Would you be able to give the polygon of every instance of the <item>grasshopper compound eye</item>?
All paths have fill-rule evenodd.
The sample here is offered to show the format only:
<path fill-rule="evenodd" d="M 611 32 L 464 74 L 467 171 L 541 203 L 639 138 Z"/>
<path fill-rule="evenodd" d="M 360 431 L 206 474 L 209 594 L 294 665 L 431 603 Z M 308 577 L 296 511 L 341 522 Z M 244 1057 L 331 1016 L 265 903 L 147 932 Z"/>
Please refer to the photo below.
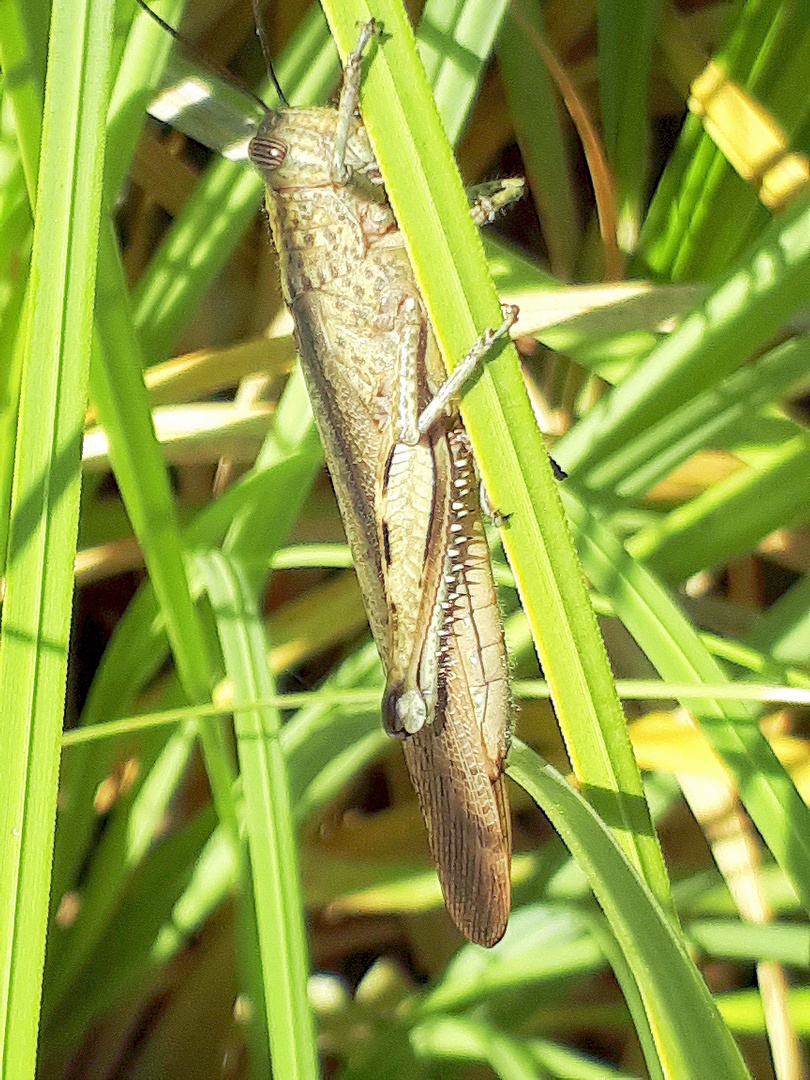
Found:
<path fill-rule="evenodd" d="M 249 156 L 256 166 L 262 169 L 275 170 L 283 164 L 288 152 L 288 147 L 283 143 L 257 135 L 251 142 L 249 146 Z"/>

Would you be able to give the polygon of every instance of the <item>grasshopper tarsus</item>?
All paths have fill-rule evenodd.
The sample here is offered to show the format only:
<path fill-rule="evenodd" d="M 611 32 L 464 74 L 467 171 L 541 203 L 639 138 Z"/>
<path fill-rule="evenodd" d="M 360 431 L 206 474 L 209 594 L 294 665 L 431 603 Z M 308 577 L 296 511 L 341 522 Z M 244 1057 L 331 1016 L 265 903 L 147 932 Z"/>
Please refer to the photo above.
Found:
<path fill-rule="evenodd" d="M 354 64 L 358 64 L 361 62 L 365 49 L 373 37 L 382 33 L 382 26 L 376 19 L 372 18 L 360 25 L 360 32 L 358 43 L 353 51 L 349 55 L 347 59 L 346 68 L 350 68 Z"/>
<path fill-rule="evenodd" d="M 567 472 L 559 465 L 553 457 L 549 456 L 550 463 L 552 468 L 553 475 L 557 481 L 564 481 L 568 476 Z"/>
<path fill-rule="evenodd" d="M 502 211 L 521 198 L 525 189 L 525 182 L 521 177 L 504 179 L 482 183 L 474 186 L 467 191 L 471 214 L 476 225 L 480 227 L 492 223 Z"/>
<path fill-rule="evenodd" d="M 479 498 L 484 516 L 492 522 L 499 529 L 504 528 L 508 523 L 511 514 L 501 512 L 493 505 L 483 481 L 481 481 L 479 489 Z"/>

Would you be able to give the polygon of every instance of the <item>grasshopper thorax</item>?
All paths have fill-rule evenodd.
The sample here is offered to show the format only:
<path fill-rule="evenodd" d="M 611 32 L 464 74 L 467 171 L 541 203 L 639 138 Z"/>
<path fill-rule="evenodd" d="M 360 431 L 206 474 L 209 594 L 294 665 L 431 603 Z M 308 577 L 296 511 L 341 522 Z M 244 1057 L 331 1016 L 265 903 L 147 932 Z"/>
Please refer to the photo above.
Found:
<path fill-rule="evenodd" d="M 249 156 L 262 175 L 266 185 L 271 189 L 315 187 L 340 184 L 334 175 L 334 150 L 338 117 L 336 109 L 324 108 L 286 109 L 269 112 L 249 145 Z M 381 184 L 379 169 L 365 129 L 359 118 L 355 117 L 350 124 L 345 150 L 345 162 L 354 177 L 363 177 L 375 185 Z"/>

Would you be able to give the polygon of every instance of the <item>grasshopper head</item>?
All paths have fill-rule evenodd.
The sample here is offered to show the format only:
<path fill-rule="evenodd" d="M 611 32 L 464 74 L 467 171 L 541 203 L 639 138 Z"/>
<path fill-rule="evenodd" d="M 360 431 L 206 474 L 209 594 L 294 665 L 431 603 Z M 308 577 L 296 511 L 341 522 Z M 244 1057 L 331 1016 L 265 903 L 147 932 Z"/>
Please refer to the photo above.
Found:
<path fill-rule="evenodd" d="M 267 186 L 272 190 L 334 185 L 334 149 L 337 119 L 337 111 L 330 108 L 293 108 L 269 112 L 249 146 L 249 157 L 260 171 Z M 364 176 L 373 183 L 381 183 L 379 171 L 366 131 L 359 119 L 353 118 L 346 146 L 345 162 L 353 174 Z"/>

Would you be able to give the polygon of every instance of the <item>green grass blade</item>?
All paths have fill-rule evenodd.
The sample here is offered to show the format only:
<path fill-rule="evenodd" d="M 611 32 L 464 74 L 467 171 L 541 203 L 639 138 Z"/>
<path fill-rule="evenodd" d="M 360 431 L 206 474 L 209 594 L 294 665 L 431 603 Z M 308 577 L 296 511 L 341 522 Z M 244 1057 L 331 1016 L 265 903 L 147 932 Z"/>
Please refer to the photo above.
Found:
<path fill-rule="evenodd" d="M 711 956 L 746 963 L 772 962 L 806 968 L 810 963 L 810 927 L 785 924 L 755 925 L 738 921 L 721 919 L 704 919 L 690 923 L 688 932 L 690 940 Z"/>
<path fill-rule="evenodd" d="M 255 216 L 263 194 L 263 186 L 259 173 L 241 163 L 223 159 L 215 163 L 195 190 L 136 287 L 133 298 L 135 324 L 139 331 L 142 349 L 148 363 L 165 358 L 189 316 L 224 266 L 235 245 Z M 336 84 L 339 72 L 334 46 L 319 8 L 314 5 L 277 64 L 277 73 L 288 97 L 297 104 L 325 99 Z"/>
<path fill-rule="evenodd" d="M 618 467 L 611 486 L 623 496 L 638 497 L 647 493 L 656 483 L 665 479 L 671 471 L 700 449 L 733 445 L 742 423 L 749 422 L 757 411 L 770 404 L 778 405 L 788 397 L 798 396 L 807 385 L 810 356 L 810 338 L 802 337 L 788 340 L 724 379 L 712 383 L 690 400 L 683 402 L 674 401 L 667 415 L 629 441 L 615 456 Z"/>
<path fill-rule="evenodd" d="M 109 442 L 111 462 L 126 509 L 146 562 L 182 684 L 191 703 L 209 702 L 215 677 L 185 571 L 181 535 L 165 459 L 156 438 L 146 388 L 143 381 L 143 368 L 129 308 L 127 289 L 111 223 L 104 223 L 100 234 L 96 319 L 100 347 L 94 354 L 91 375 L 92 398 Z M 231 796 L 233 772 L 220 723 L 203 722 L 199 731 L 215 802 L 222 821 L 230 826 L 235 843 L 238 833 Z"/>
<path fill-rule="evenodd" d="M 728 678 L 717 660 L 711 656 L 698 635 L 666 591 L 644 567 L 633 561 L 616 537 L 570 495 L 565 497 L 569 515 L 577 531 L 578 545 L 585 569 L 596 590 L 610 597 L 615 612 L 663 678 L 673 683 L 722 684 Z M 707 699 L 684 699 L 683 706 L 697 719 L 714 750 L 723 758 L 736 783 L 740 798 L 777 862 L 792 881 L 806 910 L 810 910 L 810 812 L 746 705 Z"/>
<path fill-rule="evenodd" d="M 475 100 L 487 60 L 491 53 L 508 6 L 503 0 L 466 0 L 462 5 L 453 0 L 427 0 L 417 31 L 418 50 L 449 142 L 454 146 L 460 138 Z"/>
<path fill-rule="evenodd" d="M 4 75 L 4 98 L 12 110 L 22 165 L 31 206 L 36 204 L 42 122 L 48 24 L 50 9 L 47 0 L 34 0 L 30 3 L 20 3 L 15 0 L 6 0 L 0 6 L 0 68 Z"/>
<path fill-rule="evenodd" d="M 755 622 L 748 639 L 750 645 L 767 653 L 772 660 L 779 664 L 805 664 L 807 652 L 806 645 L 810 631 L 810 579 L 805 577 L 798 581 Z"/>
<path fill-rule="evenodd" d="M 664 1075 L 670 1080 L 715 1080 L 720 1075 L 726 1080 L 750 1078 L 739 1051 L 718 1013 L 704 981 L 688 955 L 681 937 L 593 809 L 552 769 L 521 743 L 517 743 L 510 758 L 509 772 L 522 784 L 547 814 L 584 871 L 633 972 L 645 1003 Z"/>
<path fill-rule="evenodd" d="M 46 1052 L 41 1071 L 47 1075 L 59 1076 L 69 1069 L 70 1060 L 91 1024 L 125 996 L 154 976 L 157 970 L 211 914 L 210 898 L 220 903 L 238 884 L 239 870 L 232 843 L 223 830 L 213 830 L 214 814 L 211 806 L 183 828 L 175 831 L 154 845 L 140 867 L 136 878 L 119 902 L 109 930 L 72 982 L 70 995 L 64 998 L 57 1012 L 43 1020 L 41 1042 Z"/>
<path fill-rule="evenodd" d="M 87 951 L 103 933 L 118 894 L 149 843 L 156 838 L 161 821 L 178 784 L 198 726 L 193 717 L 176 732 L 141 747 L 142 775 L 132 803 L 119 806 L 104 835 L 118 834 L 119 850 L 111 839 L 107 863 L 102 850 L 82 880 L 83 906 L 76 924 L 66 932 L 55 929 L 48 954 L 58 974 L 53 977 L 51 1007 L 57 1008 L 60 993 L 67 990 L 69 975 L 79 969 Z M 262 539 L 269 549 L 282 542 L 321 461 L 320 453 L 311 442 L 308 424 L 304 436 L 297 447 L 290 430 L 286 458 L 273 457 L 272 441 L 252 472 L 206 509 L 183 535 L 184 547 L 203 551 L 218 543 L 228 527 L 261 515 L 265 523 Z M 140 589 L 118 626 L 94 680 L 81 719 L 83 725 L 126 714 L 136 695 L 150 680 L 169 654 L 166 630 L 151 581 Z M 100 748 L 79 747 L 65 759 L 62 783 L 62 802 L 54 874 L 56 899 L 74 884 L 97 819 L 93 806 L 93 792 L 109 770 L 115 751 L 114 741 Z M 254 542 L 259 530 L 237 530 L 231 546 L 237 553 L 247 541 L 248 555 L 259 559 L 261 551 Z M 297 383 L 289 388 L 290 410 L 300 413 L 305 393 Z M 139 854 L 124 840 L 135 829 L 141 838 Z M 192 582 L 194 601 L 200 597 L 200 583 Z M 268 509 L 274 507 L 272 528 L 267 522 Z M 223 731 L 221 719 L 206 721 Z"/>
<path fill-rule="evenodd" d="M 596 488 L 615 486 L 622 473 L 621 449 L 701 391 L 740 367 L 754 352 L 768 344 L 804 306 L 810 283 L 810 201 L 806 198 L 772 224 L 753 251 L 739 262 L 705 301 L 681 322 L 676 330 L 645 358 L 635 371 L 585 415 L 554 448 L 564 468 L 576 474 L 576 479 Z"/>
<path fill-rule="evenodd" d="M 618 202 L 617 234 L 620 248 L 625 252 L 632 252 L 636 245 L 647 187 L 647 101 L 652 49 L 659 16 L 659 3 L 655 0 L 600 0 L 598 7 L 599 48 L 598 53 L 600 99 L 606 152 L 616 179 Z"/>
<path fill-rule="evenodd" d="M 4 159 L 0 173 L 0 268 L 0 384 L 3 389 L 0 395 L 0 565 L 5 573 L 19 395 L 22 372 L 24 342 L 17 332 L 25 317 L 23 313 L 31 255 L 31 243 L 41 135 L 49 4 L 44 0 L 23 4 L 10 0 L 0 4 L 0 69 L 3 73 L 4 120 L 2 127 Z"/>
<path fill-rule="evenodd" d="M 804 431 L 799 430 L 792 438 L 760 453 L 749 467 L 739 470 L 637 534 L 628 543 L 628 548 L 634 556 L 647 564 L 651 570 L 670 582 L 681 582 L 700 570 L 724 565 L 750 552 L 767 536 L 779 529 L 790 529 L 803 523 L 810 517 L 810 443 Z"/>
<path fill-rule="evenodd" d="M 671 279 L 709 279 L 727 271 L 730 261 L 737 258 L 766 227 L 770 214 L 758 200 L 756 166 L 750 179 L 743 179 L 726 158 L 695 115 L 690 115 L 653 199 L 642 234 L 642 251 L 656 274 Z M 810 14 L 804 5 L 785 5 L 776 0 L 765 0 L 759 3 L 741 5 L 732 21 L 730 37 L 713 59 L 729 79 L 736 81 L 770 114 L 783 133 L 785 145 L 806 155 L 808 103 L 805 78 L 810 52 Z M 760 148 L 754 142 L 750 149 L 755 162 Z M 744 121 L 738 117 L 738 126 L 744 129 Z"/>
<path fill-rule="evenodd" d="M 410 1037 L 416 1053 L 437 1062 L 485 1063 L 500 1080 L 544 1080 L 548 1073 L 538 1070 L 538 1062 L 523 1040 L 507 1036 L 496 1028 L 481 1021 L 462 1017 L 447 1016 L 419 1024 Z"/>
<path fill-rule="evenodd" d="M 138 139 L 146 120 L 146 108 L 150 101 L 160 73 L 164 67 L 173 44 L 171 37 L 142 9 L 137 8 L 123 49 L 111 99 L 108 120 L 108 141 L 109 151 L 105 166 L 105 190 L 111 203 L 118 194 L 129 170 Z M 167 0 L 153 5 L 157 15 L 173 25 L 179 22 L 187 0 Z"/>
<path fill-rule="evenodd" d="M 104 145 L 104 123 L 109 92 L 112 0 L 88 0 L 88 4 L 58 5 L 52 18 L 39 173 L 21 400 L 0 656 L 0 760 L 4 772 L 0 784 L 0 910 L 4 912 L 0 943 L 0 1072 L 22 1078 L 33 1076 L 50 875 L 80 488 L 80 445 L 87 386 Z"/>
<path fill-rule="evenodd" d="M 280 718 L 277 709 L 257 706 L 234 714 L 244 802 L 244 822 L 248 838 L 265 1001 L 274 1074 L 295 1080 L 314 1080 L 319 1075 L 317 1050 L 307 996 L 308 960 L 294 825 L 286 765 L 279 740 Z M 235 563 L 213 552 L 196 560 L 207 582 L 235 704 L 247 704 L 273 695 L 275 690 L 266 660 L 267 648 L 264 631 L 256 606 L 253 588 Z"/>
<path fill-rule="evenodd" d="M 656 889 L 656 845 L 621 848 L 621 814 L 650 831 L 621 718 L 607 679 L 577 569 L 555 532 L 563 499 L 624 693 L 643 716 L 664 695 L 689 711 L 726 763 L 763 845 L 762 898 L 785 918 L 761 928 L 743 924 L 717 871 L 683 863 L 700 825 L 684 813 L 668 766 L 701 767 L 675 756 L 644 782 L 656 826 L 666 808 L 677 810 L 675 902 L 688 939 L 745 986 L 750 962 L 794 960 L 791 984 L 807 982 L 805 917 L 810 901 L 810 827 L 800 725 L 774 739 L 759 719 L 774 702 L 806 706 L 808 597 L 803 577 L 770 609 L 740 604 L 737 595 L 690 597 L 683 607 L 715 633 L 698 633 L 660 582 L 753 547 L 764 530 L 778 530 L 751 558 L 771 585 L 772 567 L 801 551 L 786 527 L 805 516 L 806 439 L 788 402 L 807 390 L 803 305 L 807 221 L 790 210 L 761 241 L 768 214 L 691 117 L 649 215 L 640 256 L 694 285 L 561 285 L 592 260 L 594 234 L 580 232 L 593 207 L 587 185 L 569 191 L 580 151 L 536 52 L 535 30 L 512 3 L 499 36 L 500 73 L 488 72 L 482 105 L 460 159 L 479 163 L 515 123 L 535 187 L 567 205 L 561 237 L 543 236 L 557 279 L 492 240 L 484 246 L 503 298 L 521 304 L 520 329 L 566 355 L 525 357 L 552 423 L 571 424 L 560 457 L 584 462 L 565 484 L 546 484 L 544 456 L 506 348 L 465 397 L 464 407 L 496 508 L 509 515 L 503 530 L 548 671 L 585 799 L 602 819 L 572 816 L 581 851 L 624 918 L 621 940 L 596 909 L 584 873 L 542 823 L 513 861 L 514 908 L 508 934 L 494 951 L 459 945 L 449 925 L 400 753 L 379 725 L 380 666 L 372 645 L 350 651 L 365 626 L 360 595 L 349 573 L 321 581 L 321 567 L 346 569 L 345 550 L 319 550 L 304 538 L 340 527 L 324 487 L 301 505 L 322 457 L 297 371 L 289 383 L 256 467 L 197 515 L 172 494 L 162 456 L 179 463 L 177 491 L 184 493 L 189 447 L 206 463 L 217 457 L 229 406 L 188 405 L 190 397 L 228 390 L 257 358 L 253 342 L 229 351 L 215 378 L 210 354 L 164 367 L 153 434 L 118 260 L 107 229 L 99 263 L 98 380 L 110 450 L 90 433 L 82 501 L 79 601 L 82 620 L 107 585 L 86 589 L 86 566 L 129 555 L 133 529 L 100 473 L 112 460 L 152 575 L 123 617 L 94 677 L 81 727 L 65 738 L 40 1034 L 43 1077 L 124 1053 L 132 1076 L 163 1076 L 171 1053 L 177 1074 L 214 1073 L 234 1045 L 246 1046 L 255 1075 L 270 1075 L 268 1013 L 281 971 L 289 999 L 272 1021 L 281 1058 L 313 1060 L 302 1001 L 307 957 L 293 962 L 301 899 L 287 906 L 263 872 L 300 840 L 304 900 L 313 914 L 313 953 L 369 937 L 416 959 L 424 986 L 378 958 L 352 994 L 332 975 L 310 978 L 320 1048 L 355 1080 L 480 1068 L 505 1077 L 613 1077 L 606 1060 L 618 1044 L 635 1064 L 634 1026 L 651 1076 L 693 1075 L 714 1020 L 702 1015 L 693 1038 L 692 1014 L 706 1003 L 695 984 L 675 1002 L 685 971 L 665 888 Z M 392 0 L 366 1 L 388 32 L 363 59 L 363 111 L 378 122 L 381 160 L 451 365 L 499 309 L 478 287 L 479 254 L 418 80 L 395 49 L 407 36 Z M 796 166 L 810 150 L 806 80 L 810 19 L 803 6 L 760 0 L 677 17 L 664 5 L 658 42 L 677 71 L 677 46 L 709 49 L 731 29 L 721 58 L 789 134 Z M 45 0 L 0 0 L 0 369 L 11 359 L 27 277 L 32 220 L 21 155 L 39 152 L 41 107 L 25 102 L 44 60 Z M 627 104 L 642 88 L 643 55 L 621 55 L 622 33 L 603 13 L 650 19 L 660 3 L 601 1 L 604 31 L 598 38 L 594 4 L 546 10 L 548 42 L 590 101 L 601 70 L 613 174 L 636 193 L 645 149 L 624 135 L 649 130 L 656 153 L 669 152 L 672 88 L 686 101 L 687 79 L 651 83 L 646 115 Z M 230 732 L 225 713 L 189 706 L 182 686 L 223 677 L 222 649 L 195 559 L 214 551 L 230 674 L 243 689 L 249 717 L 275 733 L 273 708 L 298 710 L 263 750 L 241 738 L 260 906 L 282 914 L 258 936 L 244 849 L 190 787 L 201 771 L 189 768 L 202 720 Z M 138 316 L 150 359 L 162 358 L 237 237 L 260 185 L 237 164 L 213 175 L 146 277 L 154 288 Z M 446 126 L 456 138 L 475 96 L 504 6 L 477 0 L 428 0 L 416 45 L 429 47 Z M 125 0 L 112 34 L 112 67 L 124 56 L 108 118 L 106 183 L 117 189 L 148 92 L 144 73 L 170 42 Z M 567 769 L 510 570 L 497 562 L 521 733 Z M 283 60 L 283 85 L 300 102 L 311 100 L 303 86 L 337 85 L 336 49 L 315 4 Z M 780 1053 L 767 992 L 715 996 L 730 1030 L 744 1030 L 752 1063 Z M 140 154 L 119 210 L 129 269 L 148 249 L 152 175 Z M 320 684 L 304 694 L 269 695 L 255 598 L 271 567 L 278 570 L 265 627 L 271 673 L 303 662 Z M 18 379 L 12 365 L 0 433 L 0 503 L 8 502 Z M 780 1031 L 807 1032 L 805 991 L 789 989 Z M 279 774 L 278 741 L 294 811 L 275 815 L 266 770 Z M 670 730 L 662 724 L 631 728 L 639 754 L 659 754 Z M 633 922 L 638 896 L 623 871 L 655 894 L 653 930 Z M 242 814 L 242 785 L 207 755 L 213 781 Z M 7 63 L 22 27 L 43 46 L 29 65 Z M 241 290 L 237 325 L 252 327 L 267 298 Z M 527 198 L 505 229 L 526 218 L 519 240 L 541 250 Z M 0 805 L 18 746 L 1 731 Z M 74 690 L 84 692 L 86 626 L 78 623 Z M 540 814 L 515 797 L 521 847 Z M 170 163 L 164 193 L 188 181 L 190 159 Z M 253 444 L 266 434 L 270 406 L 247 414 Z M 363 12 L 331 0 L 353 23 L 341 32 L 352 48 Z M 585 1029 L 598 1062 L 563 1046 Z M 587 417 L 600 379 L 618 388 L 596 404 L 599 429 Z M 302 508 L 295 550 L 273 555 Z M 220 123 L 238 95 L 213 89 Z M 233 993 L 253 1005 L 234 1027 Z M 173 23 L 181 0 L 155 0 Z M 197 67 L 174 54 L 170 77 Z M 187 29 L 210 5 L 191 0 Z M 222 36 L 236 40 L 238 19 L 227 14 Z M 544 131 L 549 113 L 560 112 L 560 135 Z M 711 1044 L 712 1076 L 728 1064 Z M 512 117 L 491 92 L 501 79 Z M 240 61 L 258 58 L 256 42 L 244 42 Z M 675 936 L 652 956 L 668 921 Z M 271 35 L 286 38 L 286 6 Z"/>
<path fill-rule="evenodd" d="M 575 194 L 575 186 L 557 100 L 550 74 L 525 30 L 516 20 L 515 12 L 519 10 L 521 20 L 527 20 L 537 35 L 542 35 L 542 12 L 539 5 L 524 5 L 528 10 L 518 9 L 513 3 L 504 21 L 497 47 L 498 60 L 503 73 L 517 140 L 549 253 L 550 266 L 562 281 L 571 280 L 576 262 L 576 249 L 581 240 Z"/>

